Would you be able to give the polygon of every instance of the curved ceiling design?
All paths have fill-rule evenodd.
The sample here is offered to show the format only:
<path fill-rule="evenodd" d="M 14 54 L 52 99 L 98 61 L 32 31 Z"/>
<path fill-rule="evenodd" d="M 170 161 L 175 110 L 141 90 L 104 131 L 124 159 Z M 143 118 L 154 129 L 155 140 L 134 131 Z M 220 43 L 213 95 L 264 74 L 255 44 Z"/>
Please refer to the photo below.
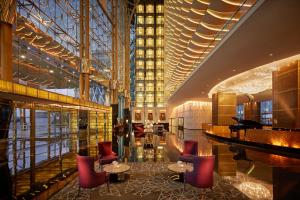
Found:
<path fill-rule="evenodd" d="M 231 77 L 259 66 L 296 55 L 300 54 L 300 26 L 296 26 L 295 22 L 300 21 L 299 9 L 300 5 L 300 1 L 295 1 L 277 0 L 267 1 L 259 0 L 246 14 L 217 45 L 201 63 L 197 67 L 185 81 L 178 88 L 168 100 L 168 105 L 177 105 L 189 100 L 195 100 L 201 98 L 207 98 L 210 90 L 216 85 L 222 81 Z"/>
<path fill-rule="evenodd" d="M 231 29 L 248 10 L 255 4 L 256 0 L 222 0 L 218 1 L 204 0 L 184 0 L 180 1 L 174 0 L 170 0 L 165 2 L 165 31 L 165 50 L 166 58 L 165 62 L 166 74 L 166 90 L 172 94 L 177 88 L 205 58 L 218 43 Z"/>
<path fill-rule="evenodd" d="M 297 62 L 297 60 L 300 60 L 300 54 L 296 55 L 288 58 L 272 62 L 267 64 L 250 70 L 229 78 L 221 82 L 215 86 L 211 89 L 208 95 L 211 99 L 213 93 L 222 92 L 232 92 L 238 94 L 256 94 L 268 90 L 272 89 L 272 72 L 280 69 L 280 67 L 289 65 L 294 62 Z"/>

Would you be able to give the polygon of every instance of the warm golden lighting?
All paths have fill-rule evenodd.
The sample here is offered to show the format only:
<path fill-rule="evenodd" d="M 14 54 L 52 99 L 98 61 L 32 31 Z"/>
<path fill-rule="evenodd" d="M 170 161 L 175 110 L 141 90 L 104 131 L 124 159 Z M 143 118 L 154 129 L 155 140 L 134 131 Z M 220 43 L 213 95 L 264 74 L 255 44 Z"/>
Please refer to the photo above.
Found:
<path fill-rule="evenodd" d="M 154 53 L 153 49 L 147 49 L 146 52 L 146 58 L 154 58 Z"/>
<path fill-rule="evenodd" d="M 144 51 L 145 50 L 140 49 L 136 50 L 136 57 L 139 58 L 143 58 L 144 56 Z"/>
<path fill-rule="evenodd" d="M 156 19 L 156 24 L 160 24 L 160 25 L 164 24 L 164 20 L 163 16 L 158 16 Z"/>
<path fill-rule="evenodd" d="M 146 30 L 146 35 L 149 36 L 153 36 L 154 34 L 154 29 L 151 27 L 147 27 Z"/>
<path fill-rule="evenodd" d="M 149 47 L 154 47 L 154 39 L 152 38 L 147 38 L 146 41 L 146 46 Z"/>
<path fill-rule="evenodd" d="M 164 24 L 166 28 L 165 39 L 165 45 L 166 51 L 165 55 L 166 61 L 166 87 L 172 93 L 203 60 L 223 37 L 225 32 L 229 32 L 233 26 L 249 9 L 256 1 L 251 1 L 251 3 L 243 4 L 239 2 L 230 0 L 224 0 L 222 6 L 213 4 L 208 0 L 196 0 L 197 2 L 189 0 L 183 0 L 179 1 L 167 1 L 165 4 L 165 22 Z M 241 12 L 233 12 L 233 10 L 241 10 Z M 164 32 L 163 28 L 160 32 Z M 199 8 L 199 2 L 201 6 Z"/>
<path fill-rule="evenodd" d="M 286 65 L 296 60 L 300 60 L 300 54 L 293 56 L 287 58 L 263 65 L 247 71 L 236 75 L 229 78 L 219 83 L 212 88 L 209 93 L 209 97 L 211 97 L 213 93 L 222 92 L 231 92 L 239 94 L 255 94 L 267 90 L 272 89 L 272 71 L 278 70 L 282 66 Z"/>
<path fill-rule="evenodd" d="M 163 35 L 163 27 L 157 27 L 156 30 L 156 35 L 161 36 Z"/>
<path fill-rule="evenodd" d="M 136 46 L 139 47 L 143 47 L 144 45 L 144 39 L 140 38 L 139 37 L 136 41 Z"/>
<path fill-rule="evenodd" d="M 157 5 L 156 8 L 156 12 L 159 13 L 163 13 L 164 11 L 163 5 Z"/>
<path fill-rule="evenodd" d="M 159 4 L 155 5 L 146 2 L 143 7 L 137 7 L 137 18 L 138 24 L 144 24 L 143 28 L 137 24 L 136 31 L 137 38 L 136 41 L 136 59 L 136 74 L 135 78 L 137 82 L 136 83 L 136 89 L 134 90 L 144 92 L 141 94 L 136 93 L 136 106 L 141 107 L 152 107 L 157 105 L 156 98 L 157 86 L 156 84 L 161 81 L 159 89 L 164 90 L 164 75 L 163 71 L 164 67 L 163 61 L 164 53 L 164 31 L 164 15 L 154 13 L 164 13 L 164 6 Z M 160 98 L 159 100 L 160 104 L 164 104 L 164 98 L 163 94 L 160 94 Z M 146 14 L 138 14 L 144 12 L 144 9 Z M 138 61 L 143 60 L 143 63 Z M 138 47 L 144 47 L 143 49 Z M 157 70 L 160 70 L 157 74 Z"/>
<path fill-rule="evenodd" d="M 144 28 L 142 27 L 138 27 L 136 30 L 136 34 L 139 36 L 143 36 L 144 34 Z"/>
<path fill-rule="evenodd" d="M 137 16 L 137 24 L 144 24 L 144 17 L 142 16 Z"/>
<path fill-rule="evenodd" d="M 159 47 L 163 47 L 163 39 L 159 37 L 159 38 L 156 39 L 156 46 Z"/>
<path fill-rule="evenodd" d="M 137 6 L 136 12 L 139 13 L 144 13 L 144 6 L 140 4 L 140 5 Z"/>
<path fill-rule="evenodd" d="M 139 69 L 143 69 L 144 67 L 144 62 L 145 61 L 140 60 L 136 61 L 136 68 Z"/>
<path fill-rule="evenodd" d="M 146 19 L 146 24 L 154 24 L 154 17 L 152 16 L 147 16 Z"/>
<path fill-rule="evenodd" d="M 152 4 L 148 4 L 147 6 L 146 4 L 146 13 L 154 13 L 154 6 Z"/>

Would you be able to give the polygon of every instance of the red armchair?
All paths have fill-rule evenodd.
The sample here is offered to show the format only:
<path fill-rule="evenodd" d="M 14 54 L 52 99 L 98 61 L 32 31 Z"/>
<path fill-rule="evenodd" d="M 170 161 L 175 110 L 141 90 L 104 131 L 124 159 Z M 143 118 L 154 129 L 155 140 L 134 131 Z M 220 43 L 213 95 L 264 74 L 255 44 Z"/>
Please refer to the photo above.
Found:
<path fill-rule="evenodd" d="M 100 165 L 112 163 L 112 162 L 117 160 L 118 158 L 115 152 L 112 151 L 112 143 L 110 142 L 100 142 L 99 144 L 98 142 L 99 158 L 99 163 Z"/>
<path fill-rule="evenodd" d="M 135 123 L 135 125 L 133 122 L 132 126 L 134 133 L 135 137 L 138 138 L 145 137 L 144 129 L 144 125 L 139 123 Z"/>
<path fill-rule="evenodd" d="M 185 177 L 186 183 L 188 183 L 196 187 L 203 188 L 212 188 L 213 184 L 213 174 L 214 168 L 215 156 L 202 156 L 200 157 L 196 157 L 194 158 L 193 167 L 193 171 L 191 172 L 186 172 Z"/>
<path fill-rule="evenodd" d="M 183 152 L 180 154 L 179 159 L 180 160 L 184 162 L 186 162 L 193 163 L 194 157 L 197 156 L 198 156 L 198 143 L 197 141 L 187 140 L 185 142 L 184 140 L 184 145 Z"/>
<path fill-rule="evenodd" d="M 80 193 L 80 188 L 92 188 L 96 187 L 105 183 L 107 183 L 108 191 L 109 189 L 109 181 L 108 177 L 105 172 L 96 173 L 94 170 L 94 157 L 84 156 L 77 155 L 76 159 L 78 168 L 79 176 L 79 191 Z"/>

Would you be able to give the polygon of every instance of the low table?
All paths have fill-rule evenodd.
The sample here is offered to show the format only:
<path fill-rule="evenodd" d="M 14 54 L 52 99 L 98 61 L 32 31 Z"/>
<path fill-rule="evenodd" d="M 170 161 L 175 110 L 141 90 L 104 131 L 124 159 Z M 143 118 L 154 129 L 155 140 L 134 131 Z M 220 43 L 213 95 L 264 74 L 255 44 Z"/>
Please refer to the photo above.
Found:
<path fill-rule="evenodd" d="M 107 172 L 109 175 L 110 181 L 115 182 L 120 180 L 119 177 L 119 175 L 124 173 L 130 170 L 130 166 L 126 164 L 120 163 L 119 163 L 116 165 L 111 164 L 105 165 L 103 167 L 103 171 Z"/>
<path fill-rule="evenodd" d="M 167 168 L 171 171 L 179 174 L 180 177 L 181 175 L 183 180 L 184 186 L 184 191 L 185 189 L 185 182 L 186 182 L 185 178 L 185 174 L 186 172 L 190 172 L 193 171 L 193 164 L 189 163 L 185 163 L 177 164 L 179 163 L 174 163 L 167 166 Z"/>

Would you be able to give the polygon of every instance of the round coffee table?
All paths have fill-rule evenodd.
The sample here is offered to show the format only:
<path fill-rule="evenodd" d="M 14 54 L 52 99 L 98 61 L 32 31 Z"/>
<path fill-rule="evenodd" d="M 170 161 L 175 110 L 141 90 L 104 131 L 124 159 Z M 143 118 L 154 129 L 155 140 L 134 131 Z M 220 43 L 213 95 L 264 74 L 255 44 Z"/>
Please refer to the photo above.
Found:
<path fill-rule="evenodd" d="M 193 164 L 189 163 L 185 163 L 177 164 L 179 163 L 174 163 L 172 164 L 171 164 L 167 166 L 169 170 L 174 172 L 177 173 L 183 173 L 187 171 L 189 172 L 193 171 Z"/>
<path fill-rule="evenodd" d="M 179 174 L 180 177 L 181 175 L 183 180 L 184 186 L 184 192 L 185 190 L 185 181 L 186 183 L 185 177 L 185 173 L 188 172 L 194 171 L 193 170 L 193 164 L 189 163 L 185 163 L 177 164 L 179 163 L 174 163 L 167 166 L 167 168 L 171 171 Z"/>
<path fill-rule="evenodd" d="M 130 166 L 126 164 L 120 163 L 119 163 L 115 165 L 111 164 L 105 165 L 103 167 L 103 171 L 107 172 L 109 175 L 110 180 L 113 182 L 120 180 L 119 177 L 119 175 L 124 173 L 130 170 Z"/>

